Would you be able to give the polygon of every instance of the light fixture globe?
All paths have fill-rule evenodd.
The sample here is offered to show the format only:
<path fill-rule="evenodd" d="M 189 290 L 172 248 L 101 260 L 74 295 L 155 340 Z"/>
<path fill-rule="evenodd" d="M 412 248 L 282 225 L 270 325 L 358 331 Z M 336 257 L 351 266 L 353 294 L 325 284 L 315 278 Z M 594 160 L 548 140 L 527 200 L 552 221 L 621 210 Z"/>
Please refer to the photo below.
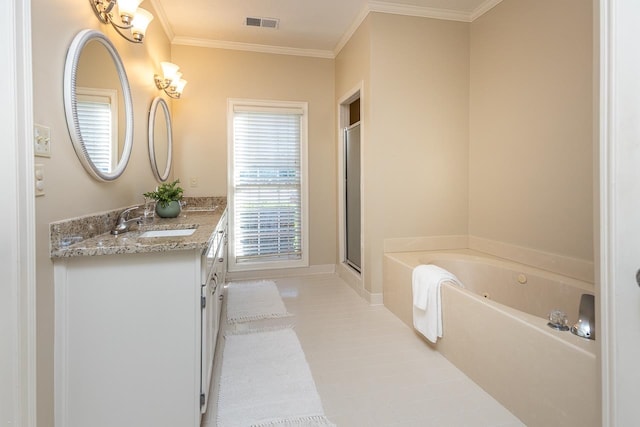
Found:
<path fill-rule="evenodd" d="M 135 15 L 139 5 L 143 0 L 118 0 L 118 5 L 119 15 L 121 18 L 123 23 L 130 24 Z"/>
<path fill-rule="evenodd" d="M 188 82 L 186 80 L 182 79 L 180 79 L 176 86 L 175 91 L 178 95 L 179 96 L 181 95 L 184 89 L 184 88 Z"/>
<path fill-rule="evenodd" d="M 153 19 L 154 18 L 152 14 L 144 9 L 138 8 L 136 13 L 131 23 L 131 31 L 134 39 L 139 42 L 142 42 L 146 32 L 148 26 Z"/>
<path fill-rule="evenodd" d="M 157 74 L 154 75 L 154 82 L 157 88 L 164 91 L 168 96 L 175 99 L 179 99 L 184 88 L 188 81 L 181 79 L 183 73 L 179 72 L 179 66 L 170 62 L 164 61 L 160 63 L 163 75 L 161 76 Z"/>
<path fill-rule="evenodd" d="M 163 76 L 165 80 L 167 80 L 172 81 L 177 73 L 178 73 L 179 67 L 179 66 L 170 62 L 169 62 L 164 61 L 160 63 L 163 72 Z"/>

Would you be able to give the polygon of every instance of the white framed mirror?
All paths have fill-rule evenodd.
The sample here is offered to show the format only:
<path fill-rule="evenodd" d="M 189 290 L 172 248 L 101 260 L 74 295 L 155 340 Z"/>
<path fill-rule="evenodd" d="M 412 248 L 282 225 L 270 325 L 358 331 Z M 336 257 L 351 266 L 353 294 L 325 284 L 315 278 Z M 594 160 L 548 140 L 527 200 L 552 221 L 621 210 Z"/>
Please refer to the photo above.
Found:
<path fill-rule="evenodd" d="M 78 33 L 73 40 L 68 51 L 65 64 L 63 92 L 67 125 L 74 149 L 82 165 L 91 176 L 100 181 L 112 181 L 122 175 L 129 161 L 133 144 L 133 101 L 127 76 L 121 59 L 115 47 L 104 34 L 95 30 L 87 29 Z"/>
<path fill-rule="evenodd" d="M 151 104 L 149 115 L 148 134 L 149 154 L 152 171 L 157 180 L 163 182 L 167 180 L 170 173 L 172 162 L 172 127 L 170 111 L 165 100 L 160 97 L 156 97 Z"/>

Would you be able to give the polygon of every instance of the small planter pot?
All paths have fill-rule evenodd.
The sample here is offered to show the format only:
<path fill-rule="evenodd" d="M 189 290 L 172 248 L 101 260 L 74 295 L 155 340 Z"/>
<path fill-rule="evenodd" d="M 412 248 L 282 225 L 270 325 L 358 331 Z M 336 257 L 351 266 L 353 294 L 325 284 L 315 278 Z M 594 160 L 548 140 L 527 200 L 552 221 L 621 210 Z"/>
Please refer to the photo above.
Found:
<path fill-rule="evenodd" d="M 166 218 L 173 218 L 177 217 L 180 213 L 181 209 L 180 203 L 177 201 L 172 201 L 164 207 L 160 203 L 156 203 L 156 212 L 159 217 Z"/>

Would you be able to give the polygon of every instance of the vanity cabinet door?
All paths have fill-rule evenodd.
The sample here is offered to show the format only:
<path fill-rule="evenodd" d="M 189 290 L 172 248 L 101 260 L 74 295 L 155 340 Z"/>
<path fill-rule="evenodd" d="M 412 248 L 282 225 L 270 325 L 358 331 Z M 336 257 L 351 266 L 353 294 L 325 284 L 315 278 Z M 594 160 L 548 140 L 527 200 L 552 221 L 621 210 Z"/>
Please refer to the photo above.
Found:
<path fill-rule="evenodd" d="M 201 413 L 205 414 L 208 404 L 209 392 L 213 369 L 213 362 L 218 325 L 217 303 L 215 294 L 217 286 L 216 276 L 214 273 L 202 288 L 202 336 L 201 359 Z"/>
<path fill-rule="evenodd" d="M 201 312 L 197 309 L 201 302 L 200 269 L 200 252 L 176 251 L 175 252 L 78 257 L 58 260 L 54 263 L 56 303 L 55 347 L 55 381 L 56 427 L 111 427 L 115 426 L 196 427 L 200 425 L 200 380 Z"/>

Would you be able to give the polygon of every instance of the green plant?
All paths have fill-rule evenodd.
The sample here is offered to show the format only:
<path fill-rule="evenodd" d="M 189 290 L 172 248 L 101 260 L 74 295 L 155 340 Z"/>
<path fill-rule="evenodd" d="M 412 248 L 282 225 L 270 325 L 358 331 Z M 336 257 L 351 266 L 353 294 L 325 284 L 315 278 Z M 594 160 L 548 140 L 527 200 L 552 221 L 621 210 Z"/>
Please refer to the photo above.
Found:
<path fill-rule="evenodd" d="M 171 201 L 181 201 L 184 190 L 177 184 L 181 181 L 177 180 L 171 183 L 164 183 L 157 187 L 155 191 L 149 192 L 143 194 L 144 197 L 156 200 L 163 208 L 167 206 Z"/>

